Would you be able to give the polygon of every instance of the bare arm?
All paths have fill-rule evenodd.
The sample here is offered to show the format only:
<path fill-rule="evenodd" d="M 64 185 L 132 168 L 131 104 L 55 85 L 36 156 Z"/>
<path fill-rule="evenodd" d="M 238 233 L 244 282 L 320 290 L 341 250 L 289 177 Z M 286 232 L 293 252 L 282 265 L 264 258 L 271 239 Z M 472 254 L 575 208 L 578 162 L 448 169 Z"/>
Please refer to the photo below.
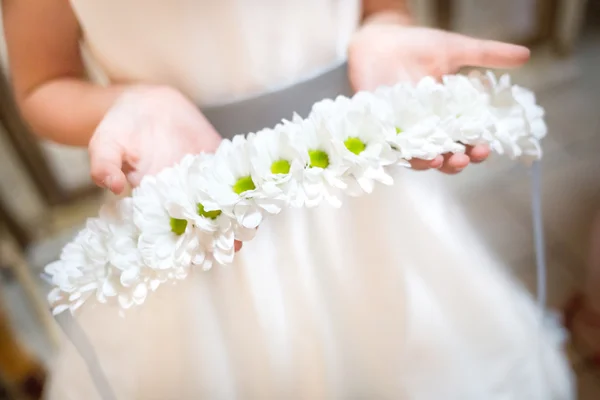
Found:
<path fill-rule="evenodd" d="M 69 145 L 86 146 L 99 122 L 120 93 L 122 89 L 118 87 L 104 88 L 87 82 L 79 48 L 80 28 L 67 0 L 4 0 L 2 3 L 5 32 L 13 86 L 17 103 L 26 121 L 39 136 L 57 142 Z"/>
<path fill-rule="evenodd" d="M 363 0 L 363 21 L 366 22 L 373 21 L 382 22 L 399 23 L 405 25 L 409 25 L 413 23 L 408 2 L 407 0 Z"/>

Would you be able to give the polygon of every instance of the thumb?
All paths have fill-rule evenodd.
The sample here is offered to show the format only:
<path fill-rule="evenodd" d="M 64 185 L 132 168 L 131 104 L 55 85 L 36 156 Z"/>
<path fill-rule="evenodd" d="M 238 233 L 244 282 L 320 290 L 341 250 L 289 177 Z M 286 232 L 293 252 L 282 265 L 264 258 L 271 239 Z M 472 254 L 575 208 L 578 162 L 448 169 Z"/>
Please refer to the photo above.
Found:
<path fill-rule="evenodd" d="M 107 188 L 115 194 L 119 194 L 124 190 L 126 183 L 126 177 L 122 170 L 124 154 L 122 147 L 112 141 L 104 140 L 91 140 L 88 149 L 90 158 L 91 176 L 94 182 L 99 186 Z"/>

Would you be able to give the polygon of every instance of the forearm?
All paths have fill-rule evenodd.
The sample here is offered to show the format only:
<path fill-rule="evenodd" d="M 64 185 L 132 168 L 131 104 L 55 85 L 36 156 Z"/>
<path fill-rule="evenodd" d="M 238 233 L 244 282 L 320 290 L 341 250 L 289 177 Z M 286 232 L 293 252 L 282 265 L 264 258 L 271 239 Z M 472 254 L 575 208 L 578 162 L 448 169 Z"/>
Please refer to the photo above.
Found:
<path fill-rule="evenodd" d="M 380 23 L 398 23 L 404 25 L 409 25 L 413 23 L 413 21 L 408 2 L 408 0 L 363 0 L 363 23 L 377 22 Z"/>
<path fill-rule="evenodd" d="M 44 0 L 4 0 L 1 5 L 11 78 L 15 97 L 23 117 L 37 135 L 50 140 L 69 145 L 86 146 L 99 122 L 123 89 L 117 87 L 103 88 L 87 81 L 80 49 L 81 31 L 78 21 L 68 1 Z"/>
<path fill-rule="evenodd" d="M 124 89 L 120 86 L 101 87 L 79 79 L 66 77 L 49 81 L 40 85 L 27 94 L 17 99 L 23 116 L 34 132 L 41 137 L 62 144 L 74 146 L 87 146 L 92 135 L 103 117 Z"/>

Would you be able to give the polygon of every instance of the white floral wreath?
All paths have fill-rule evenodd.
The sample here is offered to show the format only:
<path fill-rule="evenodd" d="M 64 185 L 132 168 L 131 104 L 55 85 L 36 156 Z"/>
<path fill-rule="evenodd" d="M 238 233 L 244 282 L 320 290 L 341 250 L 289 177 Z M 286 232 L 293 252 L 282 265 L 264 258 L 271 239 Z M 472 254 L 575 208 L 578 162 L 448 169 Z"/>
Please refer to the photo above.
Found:
<path fill-rule="evenodd" d="M 179 164 L 152 177 L 145 177 L 131 197 L 103 207 L 98 218 L 89 219 L 85 228 L 64 248 L 59 261 L 49 264 L 46 269 L 55 287 L 48 296 L 55 315 L 69 309 L 72 313 L 94 294 L 98 302 L 117 301 L 123 309 L 143 303 L 149 292 L 154 291 L 163 283 L 183 279 L 196 268 L 208 270 L 215 264 L 228 265 L 234 260 L 234 240 L 249 241 L 266 215 L 279 213 L 284 207 L 315 207 L 324 199 L 337 208 L 341 205 L 338 195 L 343 193 L 355 196 L 373 191 L 375 181 L 391 186 L 390 167 L 396 165 L 409 167 L 411 158 L 432 159 L 441 154 L 463 152 L 466 145 L 488 143 L 493 151 L 514 158 L 541 158 L 540 140 L 546 133 L 543 109 L 537 105 L 533 93 L 511 83 L 506 75 L 497 80 L 492 73 L 477 74 L 446 76 L 441 83 L 427 77 L 415 85 L 402 83 L 390 88 L 381 88 L 374 93 L 360 92 L 351 98 L 343 97 L 317 102 L 306 119 L 295 116 L 273 128 L 223 141 L 216 153 L 186 156 Z"/>

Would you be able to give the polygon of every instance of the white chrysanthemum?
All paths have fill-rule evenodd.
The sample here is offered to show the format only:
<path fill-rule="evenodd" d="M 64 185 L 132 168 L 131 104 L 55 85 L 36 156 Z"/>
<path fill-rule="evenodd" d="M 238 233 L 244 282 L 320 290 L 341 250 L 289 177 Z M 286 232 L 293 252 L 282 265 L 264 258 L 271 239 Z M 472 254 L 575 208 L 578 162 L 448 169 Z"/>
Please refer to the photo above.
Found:
<path fill-rule="evenodd" d="M 536 159 L 541 157 L 541 149 L 538 141 L 546 135 L 547 129 L 544 119 L 544 109 L 537 105 L 533 93 L 518 86 L 512 86 L 509 75 L 504 75 L 498 80 L 492 73 L 484 74 L 475 73 L 471 75 L 472 83 L 489 96 L 490 112 L 494 115 L 495 119 L 492 138 L 490 138 L 490 144 L 493 150 L 501 154 L 506 154 L 512 158 L 524 156 Z"/>
<path fill-rule="evenodd" d="M 372 193 L 375 181 L 390 185 L 394 182 L 385 171 L 384 167 L 394 164 L 397 160 L 397 154 L 389 144 L 389 136 L 395 136 L 396 132 L 392 126 L 383 124 L 379 119 L 375 118 L 370 110 L 370 105 L 366 104 L 361 109 L 352 110 L 343 115 L 330 118 L 327 122 L 328 129 L 331 133 L 333 146 L 337 155 L 343 162 L 346 168 L 342 179 L 348 186 L 345 192 L 352 195 L 358 195 L 362 193 Z"/>
<path fill-rule="evenodd" d="M 235 238 L 242 240 L 250 240 L 255 234 L 256 229 L 247 229 L 236 224 L 232 217 L 223 213 L 216 201 L 208 193 L 207 181 L 202 178 L 212 167 L 214 159 L 212 155 L 202 154 L 179 165 L 184 168 L 182 176 L 183 182 L 182 189 L 169 197 L 166 203 L 167 212 L 175 218 L 187 221 L 195 227 L 196 240 L 203 251 L 198 251 L 191 263 L 200 266 L 205 270 L 211 269 L 214 259 L 220 264 L 228 264 L 232 262 L 235 250 Z"/>
<path fill-rule="evenodd" d="M 455 153 L 464 151 L 464 144 L 478 144 L 487 141 L 491 138 L 491 128 L 493 124 L 493 118 L 489 111 L 486 94 L 477 89 L 468 78 L 461 76 L 445 76 L 442 83 L 437 82 L 431 77 L 425 78 L 419 82 L 414 92 L 420 103 L 427 111 L 439 118 L 436 129 L 446 135 L 446 141 L 441 143 L 442 153 L 449 152 Z"/>
<path fill-rule="evenodd" d="M 57 286 L 50 294 L 50 301 L 54 306 L 54 312 L 59 313 L 67 309 L 73 312 L 93 293 L 99 302 L 104 303 L 113 298 L 117 298 L 121 307 L 126 309 L 135 304 L 140 304 L 144 302 L 149 289 L 155 290 L 160 282 L 164 282 L 167 278 L 152 278 L 151 270 L 144 267 L 137 246 L 138 231 L 132 220 L 132 199 L 128 198 L 102 207 L 99 219 L 89 219 L 86 227 L 71 244 L 65 247 L 59 261 L 48 266 L 46 270 Z"/>
<path fill-rule="evenodd" d="M 209 193 L 222 212 L 236 220 L 238 224 L 247 229 L 253 229 L 259 226 L 263 219 L 263 211 L 280 211 L 277 205 L 281 203 L 276 199 L 271 199 L 258 189 L 252 175 L 252 167 L 246 139 L 240 135 L 231 140 L 224 140 L 219 147 L 209 168 L 204 171 L 201 184 Z"/>
<path fill-rule="evenodd" d="M 118 201 L 103 206 L 100 210 L 98 220 L 91 220 L 87 227 L 98 236 L 103 238 L 107 253 L 108 261 L 111 265 L 120 270 L 124 270 L 134 266 L 140 267 L 142 264 L 141 256 L 137 248 L 137 243 L 139 235 L 139 231 L 133 221 L 133 198 L 125 198 Z"/>
<path fill-rule="evenodd" d="M 334 99 L 324 99 L 316 103 L 312 106 L 310 114 L 313 115 L 317 115 L 321 118 L 326 119 L 338 117 L 352 110 L 357 110 L 362 109 L 365 105 L 374 102 L 374 97 L 372 93 L 362 91 L 364 92 L 358 92 L 351 98 L 342 95 L 338 96 Z M 298 119 L 297 115 L 295 118 Z"/>
<path fill-rule="evenodd" d="M 73 312 L 82 305 L 87 298 L 95 293 L 100 300 L 107 296 L 113 296 L 117 295 L 111 283 L 111 272 L 108 261 L 108 255 L 101 237 L 90 229 L 86 228 L 79 232 L 75 239 L 64 247 L 59 260 L 46 266 L 45 272 L 51 276 L 55 288 L 49 295 L 49 301 L 54 307 L 53 311 L 56 315 L 68 309 Z M 96 223 L 97 219 L 93 219 L 88 222 L 88 226 Z"/>
<path fill-rule="evenodd" d="M 214 159 L 213 155 L 205 153 L 192 158 L 185 158 L 178 166 L 181 171 L 179 177 L 181 184 L 179 189 L 170 194 L 166 202 L 166 208 L 170 215 L 178 219 L 184 219 L 191 223 L 203 233 L 213 233 L 231 228 L 231 223 L 225 218 L 219 218 L 222 214 L 219 206 L 209 194 L 209 190 L 203 177 L 212 168 Z"/>
<path fill-rule="evenodd" d="M 444 76 L 443 85 L 447 94 L 441 107 L 440 114 L 442 118 L 440 126 L 454 141 L 469 145 L 473 145 L 489 141 L 492 137 L 491 131 L 493 127 L 494 118 L 489 108 L 489 103 L 487 94 L 478 89 L 469 78 L 460 75 Z"/>
<path fill-rule="evenodd" d="M 266 129 L 248 135 L 247 142 L 253 178 L 265 196 L 272 200 L 265 205 L 268 212 L 277 213 L 288 203 L 289 199 L 296 196 L 298 189 L 298 178 L 304 169 L 304 165 L 297 146 L 294 146 L 294 141 L 303 140 L 287 124 L 279 124 L 273 129 Z"/>
<path fill-rule="evenodd" d="M 183 197 L 182 191 L 185 184 L 185 169 L 174 167 L 165 170 L 154 177 L 145 177 L 139 187 L 134 190 L 133 213 L 133 220 L 140 232 L 138 247 L 144 264 L 150 268 L 160 270 L 168 270 L 187 269 L 197 257 L 203 258 L 203 249 L 199 242 L 197 228 L 186 219 L 177 218 L 169 214 L 168 207 L 170 199 Z"/>
<path fill-rule="evenodd" d="M 186 268 L 175 268 L 167 270 L 155 270 L 144 265 L 138 246 L 139 231 L 133 220 L 134 211 L 132 198 L 125 198 L 114 204 L 107 205 L 101 209 L 100 214 L 102 223 L 97 223 L 88 229 L 95 231 L 99 235 L 105 238 L 105 245 L 108 256 L 108 262 L 112 268 L 110 278 L 105 287 L 118 294 L 118 300 L 121 307 L 126 309 L 135 304 L 143 304 L 149 291 L 154 291 L 163 283 L 170 279 L 181 279 L 185 277 Z M 97 298 L 103 303 L 111 293 L 104 293 Z"/>
<path fill-rule="evenodd" d="M 345 96 L 339 96 L 334 99 L 324 99 L 314 104 L 311 108 L 310 114 L 317 114 L 325 118 L 337 116 L 341 112 L 346 112 L 353 104 L 351 99 Z M 299 116 L 295 115 L 293 120 L 298 120 L 301 118 Z"/>
<path fill-rule="evenodd" d="M 515 85 L 512 91 L 515 99 L 524 112 L 526 119 L 526 127 L 528 134 L 519 136 L 517 140 L 517 144 L 521 149 L 521 153 L 516 156 L 525 156 L 529 159 L 539 159 L 542 155 L 542 151 L 539 140 L 546 136 L 547 132 L 547 126 L 544 119 L 545 112 L 543 108 L 535 103 L 535 95 L 530 91 Z"/>
<path fill-rule="evenodd" d="M 334 118 L 338 118 L 350 112 L 363 112 L 367 107 L 375 118 L 382 118 L 389 113 L 390 109 L 389 104 L 382 97 L 370 92 L 364 91 L 359 91 L 350 98 L 341 95 L 333 99 L 325 99 L 318 102 L 313 105 L 310 115 L 317 116 L 325 121 Z M 383 88 L 378 91 L 384 92 Z"/>
<path fill-rule="evenodd" d="M 512 89 L 513 95 L 517 103 L 523 108 L 529 128 L 528 132 L 530 136 L 538 140 L 545 137 L 547 133 L 547 126 L 544 119 L 545 113 L 544 109 L 536 103 L 535 94 L 529 90 L 515 85 Z"/>
<path fill-rule="evenodd" d="M 346 189 L 347 185 L 342 178 L 347 167 L 339 156 L 333 144 L 333 139 L 327 125 L 327 116 L 322 117 L 312 112 L 308 118 L 302 119 L 296 114 L 292 121 L 284 121 L 284 126 L 289 129 L 292 136 L 292 143 L 304 168 L 297 178 L 299 187 L 295 197 L 290 203 L 295 207 L 315 207 L 323 200 L 327 200 L 333 207 L 341 207 L 341 202 L 336 193 L 340 190 Z"/>
<path fill-rule="evenodd" d="M 423 98 L 428 91 L 434 92 L 439 91 L 439 87 L 434 83 L 430 85 L 430 81 L 424 80 L 421 84 L 420 92 L 406 84 L 399 84 L 391 88 L 378 90 L 376 94 L 381 103 L 385 103 L 388 106 L 379 106 L 378 116 L 384 124 L 392 126 L 396 132 L 395 136 L 390 137 L 390 142 L 400 155 L 400 164 L 409 165 L 405 160 L 416 158 L 430 160 L 446 152 L 457 152 L 464 151 L 464 146 L 456 143 L 440 126 L 441 117 L 434 113 L 434 109 L 423 103 Z"/>

